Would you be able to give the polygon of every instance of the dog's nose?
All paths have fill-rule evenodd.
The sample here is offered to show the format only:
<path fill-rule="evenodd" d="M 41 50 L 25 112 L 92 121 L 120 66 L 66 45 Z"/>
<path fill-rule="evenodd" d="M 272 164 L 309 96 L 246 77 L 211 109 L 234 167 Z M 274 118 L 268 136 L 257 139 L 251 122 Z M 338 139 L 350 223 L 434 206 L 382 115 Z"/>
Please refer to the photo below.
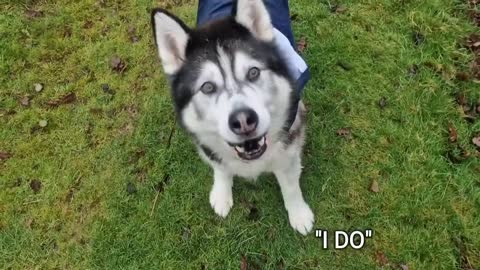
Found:
<path fill-rule="evenodd" d="M 253 110 L 249 108 L 243 108 L 235 111 L 229 116 L 229 126 L 233 133 L 240 135 L 248 135 L 253 132 L 256 128 L 258 123 L 258 117 L 257 113 Z"/>

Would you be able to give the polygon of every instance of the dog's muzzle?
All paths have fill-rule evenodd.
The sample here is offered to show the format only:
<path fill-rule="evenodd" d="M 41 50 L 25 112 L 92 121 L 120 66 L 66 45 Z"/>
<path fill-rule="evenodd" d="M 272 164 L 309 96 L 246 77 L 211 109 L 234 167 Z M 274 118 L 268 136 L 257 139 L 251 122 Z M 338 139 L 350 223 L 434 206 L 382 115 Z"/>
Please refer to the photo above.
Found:
<path fill-rule="evenodd" d="M 254 160 L 260 158 L 263 154 L 266 151 L 267 147 L 266 135 L 263 135 L 263 136 L 253 139 L 242 142 L 244 143 L 237 144 L 233 144 L 229 143 L 235 150 L 240 158 L 244 160 Z"/>

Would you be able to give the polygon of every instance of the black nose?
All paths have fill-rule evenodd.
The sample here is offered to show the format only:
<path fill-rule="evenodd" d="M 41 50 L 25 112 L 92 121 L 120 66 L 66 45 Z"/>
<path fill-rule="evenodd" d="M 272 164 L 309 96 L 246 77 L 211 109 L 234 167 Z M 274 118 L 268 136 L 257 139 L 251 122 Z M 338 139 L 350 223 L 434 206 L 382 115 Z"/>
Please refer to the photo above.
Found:
<path fill-rule="evenodd" d="M 229 117 L 229 126 L 233 133 L 240 135 L 248 135 L 253 132 L 256 128 L 258 123 L 258 116 L 255 111 L 249 108 L 244 108 L 234 111 Z"/>

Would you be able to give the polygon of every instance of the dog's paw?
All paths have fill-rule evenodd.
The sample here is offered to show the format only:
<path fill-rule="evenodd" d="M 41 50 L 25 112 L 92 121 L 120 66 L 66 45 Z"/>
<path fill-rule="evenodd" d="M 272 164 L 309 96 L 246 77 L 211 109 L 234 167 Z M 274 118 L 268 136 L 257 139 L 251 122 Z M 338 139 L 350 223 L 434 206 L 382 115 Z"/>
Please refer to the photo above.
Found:
<path fill-rule="evenodd" d="M 209 200 L 212 207 L 216 214 L 222 217 L 226 217 L 228 214 L 230 210 L 233 205 L 233 199 L 231 190 L 219 188 L 214 186 L 215 187 L 211 190 Z"/>
<path fill-rule="evenodd" d="M 312 211 L 308 205 L 304 201 L 303 203 L 289 208 L 288 211 L 289 221 L 292 227 L 303 235 L 305 235 L 312 230 L 314 221 L 314 215 Z"/>

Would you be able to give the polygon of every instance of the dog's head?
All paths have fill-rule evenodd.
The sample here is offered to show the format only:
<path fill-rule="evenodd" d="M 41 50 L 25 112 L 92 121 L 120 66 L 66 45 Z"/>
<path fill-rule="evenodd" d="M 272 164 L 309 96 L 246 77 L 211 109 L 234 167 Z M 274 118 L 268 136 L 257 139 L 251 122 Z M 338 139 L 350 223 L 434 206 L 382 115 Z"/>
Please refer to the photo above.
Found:
<path fill-rule="evenodd" d="M 241 158 L 247 160 L 257 159 L 264 153 L 270 140 L 277 137 L 286 124 L 294 97 L 293 84 L 286 67 L 274 44 L 274 30 L 266 8 L 261 0 L 237 0 L 232 16 L 219 20 L 213 21 L 196 29 L 191 29 L 178 18 L 163 9 L 152 10 L 152 21 L 155 40 L 164 71 L 171 78 L 172 94 L 178 115 L 184 127 L 201 142 L 214 150 L 220 147 L 227 148 Z"/>

